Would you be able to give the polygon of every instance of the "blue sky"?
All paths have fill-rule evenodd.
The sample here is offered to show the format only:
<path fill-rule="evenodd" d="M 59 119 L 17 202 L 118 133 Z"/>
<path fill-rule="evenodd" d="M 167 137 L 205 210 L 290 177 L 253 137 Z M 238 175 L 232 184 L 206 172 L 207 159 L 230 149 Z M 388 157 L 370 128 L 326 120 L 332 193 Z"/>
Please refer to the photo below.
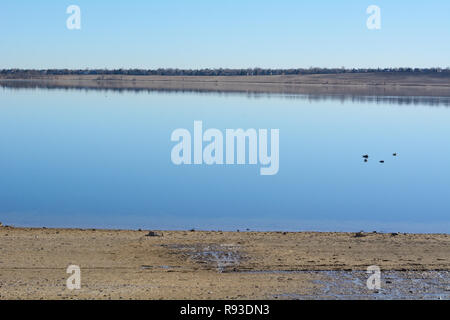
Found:
<path fill-rule="evenodd" d="M 93 0 L 49 1 L 2 0 L 0 4 L 0 68 L 154 68 L 163 67 L 186 68 L 226 67 L 233 68 L 252 67 L 281 68 L 318 66 L 323 67 L 450 67 L 450 0 L 409 1 L 401 0 L 317 0 L 313 1 L 291 0 L 229 0 L 225 1 L 201 0 L 141 0 L 115 1 Z M 381 8 L 381 30 L 368 30 L 366 26 L 366 7 L 374 4 Z M 66 25 L 67 15 L 66 8 L 73 3 L 81 8 L 81 30 L 67 30 Z"/>

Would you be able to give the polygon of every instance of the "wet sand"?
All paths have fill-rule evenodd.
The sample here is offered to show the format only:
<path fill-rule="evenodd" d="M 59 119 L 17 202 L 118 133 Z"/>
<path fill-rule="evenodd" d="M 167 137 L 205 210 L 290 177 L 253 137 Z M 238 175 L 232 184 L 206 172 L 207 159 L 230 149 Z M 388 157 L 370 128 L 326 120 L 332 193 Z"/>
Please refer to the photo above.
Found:
<path fill-rule="evenodd" d="M 342 299 L 401 299 L 405 298 L 424 299 L 450 299 L 450 235 L 436 234 L 326 233 L 308 232 L 289 233 L 272 232 L 155 231 L 156 236 L 147 236 L 148 231 L 112 230 L 49 229 L 0 227 L 0 299 Z M 368 290 L 365 282 L 368 276 L 365 271 L 369 265 L 378 265 L 382 272 L 381 290 Z M 81 289 L 71 291 L 66 288 L 67 273 L 66 268 L 70 265 L 78 265 L 81 269 Z"/>
<path fill-rule="evenodd" d="M 0 85 L 7 87 L 54 88 L 67 88 L 129 90 L 161 90 L 184 91 L 219 92 L 271 93 L 294 94 L 324 95 L 383 96 L 450 97 L 450 75 L 442 73 L 429 74 L 405 73 L 349 73 L 343 74 L 280 75 L 274 76 L 145 76 L 111 75 L 76 75 L 44 76 L 24 79 L 19 77 L 10 77 L 0 76 Z"/>

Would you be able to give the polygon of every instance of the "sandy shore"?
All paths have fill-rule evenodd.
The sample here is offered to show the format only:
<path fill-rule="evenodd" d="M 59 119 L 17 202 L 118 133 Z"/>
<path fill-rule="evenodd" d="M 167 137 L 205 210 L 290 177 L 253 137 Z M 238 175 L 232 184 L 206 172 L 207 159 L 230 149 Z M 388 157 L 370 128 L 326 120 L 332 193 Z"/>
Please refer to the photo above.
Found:
<path fill-rule="evenodd" d="M 319 233 L 311 232 L 288 233 L 272 232 L 157 231 L 157 236 L 147 236 L 149 231 L 57 229 L 40 229 L 0 227 L 0 299 L 292 299 L 315 298 L 450 298 L 450 235 L 440 234 Z M 382 291 L 372 292 L 366 288 L 366 267 L 377 264 L 383 272 Z M 72 264 L 80 266 L 82 289 L 70 291 L 66 287 L 66 268 Z M 423 284 L 418 290 L 417 282 Z"/>
<path fill-rule="evenodd" d="M 326 95 L 381 96 L 403 96 L 450 97 L 450 76 L 442 74 L 378 73 L 352 73 L 347 74 L 323 74 L 301 75 L 267 76 L 137 76 L 115 75 L 78 75 L 42 76 L 28 79 L 0 77 L 0 85 L 7 87 L 71 88 L 94 89 L 127 90 L 162 90 L 216 92 L 274 93 L 293 94 Z"/>

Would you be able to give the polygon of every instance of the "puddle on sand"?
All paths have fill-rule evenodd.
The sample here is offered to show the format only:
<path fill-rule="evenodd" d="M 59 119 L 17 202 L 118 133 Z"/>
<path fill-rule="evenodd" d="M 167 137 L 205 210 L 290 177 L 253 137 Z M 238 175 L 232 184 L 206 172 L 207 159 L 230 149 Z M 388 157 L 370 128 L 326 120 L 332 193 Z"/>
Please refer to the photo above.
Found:
<path fill-rule="evenodd" d="M 294 292 L 274 295 L 273 298 L 302 300 L 307 299 L 356 299 L 395 300 L 399 299 L 444 300 L 450 300 L 450 271 L 382 271 L 381 278 L 381 288 L 378 290 L 368 290 L 366 283 L 370 275 L 363 271 L 300 271 L 291 273 L 304 273 L 314 278 L 313 282 L 319 285 L 318 291 L 307 295 Z"/>
<path fill-rule="evenodd" d="M 175 249 L 181 253 L 187 254 L 189 257 L 197 263 L 202 264 L 209 268 L 215 268 L 219 273 L 233 271 L 239 264 L 239 263 L 242 258 L 239 252 L 239 246 L 228 244 L 219 245 L 215 244 L 207 245 L 197 245 L 168 245 L 167 247 L 171 249 Z"/>

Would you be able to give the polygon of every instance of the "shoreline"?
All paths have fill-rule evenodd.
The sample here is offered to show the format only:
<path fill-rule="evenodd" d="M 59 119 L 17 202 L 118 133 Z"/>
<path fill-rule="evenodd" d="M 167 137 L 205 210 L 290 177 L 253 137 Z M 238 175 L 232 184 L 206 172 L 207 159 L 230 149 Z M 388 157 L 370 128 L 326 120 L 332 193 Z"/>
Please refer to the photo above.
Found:
<path fill-rule="evenodd" d="M 93 231 L 116 232 L 186 232 L 204 232 L 239 233 L 268 233 L 281 234 L 285 233 L 292 234 L 300 234 L 304 233 L 319 234 L 355 234 L 359 233 L 368 234 L 389 235 L 393 234 L 402 235 L 428 235 L 432 236 L 443 235 L 450 236 L 450 233 L 446 232 L 429 232 L 389 231 L 378 231 L 374 229 L 373 231 L 366 231 L 362 230 L 358 231 L 350 231 L 320 230 L 310 229 L 302 230 L 266 229 L 254 229 L 246 228 L 241 229 L 209 228 L 172 228 L 158 229 L 126 227 L 125 228 L 119 227 L 99 227 L 95 226 L 77 227 L 53 226 L 49 227 L 37 225 L 23 225 L 4 223 L 0 222 L 0 228 L 6 228 L 20 230 L 27 230 L 31 231 L 36 230 L 80 231 Z"/>
<path fill-rule="evenodd" d="M 400 279 L 393 283 L 385 282 L 385 287 L 392 287 L 392 292 L 396 292 L 418 277 L 426 282 L 444 286 L 441 293 L 450 284 L 439 280 L 441 276 L 450 281 L 450 234 L 359 233 L 317 232 L 271 232 L 171 231 L 84 229 L 19 228 L 4 226 L 0 228 L 0 299 L 218 299 L 263 299 L 326 298 L 325 284 L 336 285 L 336 296 L 349 294 L 353 282 L 346 282 L 348 278 L 357 277 L 362 284 L 366 268 L 371 265 L 378 265 L 388 278 Z M 82 273 L 82 290 L 69 291 L 65 286 L 66 269 L 70 265 L 79 265 Z M 363 286 L 357 286 L 357 297 L 371 299 L 375 297 Z"/>
<path fill-rule="evenodd" d="M 183 91 L 220 92 L 270 93 L 317 95 L 387 96 L 435 97 L 450 97 L 450 77 L 437 74 L 425 74 L 421 75 L 368 73 L 366 74 L 325 74 L 278 76 L 143 76 L 121 75 L 76 75 L 44 76 L 25 78 L 0 76 L 0 85 L 13 88 L 65 88 L 125 90 L 160 90 Z"/>

